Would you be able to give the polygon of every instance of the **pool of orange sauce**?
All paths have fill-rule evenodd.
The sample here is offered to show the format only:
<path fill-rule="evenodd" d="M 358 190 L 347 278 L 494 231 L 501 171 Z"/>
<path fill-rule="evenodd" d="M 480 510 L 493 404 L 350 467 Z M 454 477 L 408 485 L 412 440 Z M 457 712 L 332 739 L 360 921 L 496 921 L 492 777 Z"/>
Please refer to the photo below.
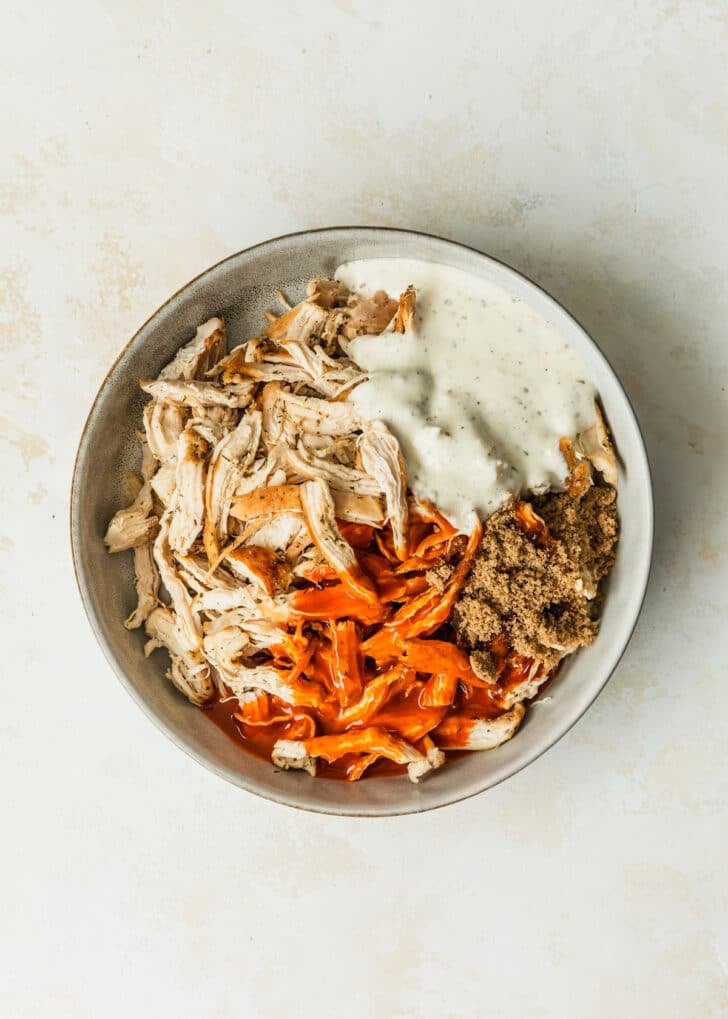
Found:
<path fill-rule="evenodd" d="M 218 699 L 201 709 L 207 717 L 241 749 L 269 763 L 271 762 L 271 752 L 274 742 L 283 736 L 286 723 L 269 725 L 264 728 L 257 739 L 244 734 L 242 724 L 234 716 L 239 709 L 237 699 L 233 697 L 225 700 Z M 347 781 L 347 770 L 358 755 L 346 755 L 330 765 L 319 758 L 317 762 L 317 777 Z M 364 778 L 400 776 L 406 774 L 406 765 L 401 765 L 381 758 L 366 770 Z"/>

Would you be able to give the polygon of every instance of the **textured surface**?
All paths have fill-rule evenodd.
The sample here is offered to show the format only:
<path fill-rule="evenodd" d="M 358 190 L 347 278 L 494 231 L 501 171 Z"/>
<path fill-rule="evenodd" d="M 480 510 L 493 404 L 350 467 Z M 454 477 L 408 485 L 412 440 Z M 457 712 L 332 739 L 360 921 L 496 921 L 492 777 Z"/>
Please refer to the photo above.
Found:
<path fill-rule="evenodd" d="M 723 3 L 680 2 L 489 5 L 451 3 L 428 17 L 421 4 L 335 3 L 258 5 L 68 4 L 62 9 L 5 3 L 1 20 L 3 158 L 0 173 L 0 340 L 2 347 L 0 562 L 3 652 L 1 1011 L 8 1016 L 280 1016 L 310 1008 L 320 1016 L 722 1016 L 728 1008 L 725 851 L 726 617 L 725 325 L 726 29 Z M 139 324 L 173 291 L 202 268 L 236 249 L 288 230 L 352 221 L 394 224 L 446 234 L 500 256 L 539 280 L 586 324 L 620 371 L 643 424 L 654 467 L 658 509 L 655 570 L 639 630 L 616 676 L 582 722 L 537 764 L 486 795 L 445 811 L 406 819 L 347 821 L 290 812 L 245 795 L 195 765 L 157 733 L 115 681 L 81 613 L 67 550 L 66 502 L 74 449 L 90 402 L 109 365 Z"/>

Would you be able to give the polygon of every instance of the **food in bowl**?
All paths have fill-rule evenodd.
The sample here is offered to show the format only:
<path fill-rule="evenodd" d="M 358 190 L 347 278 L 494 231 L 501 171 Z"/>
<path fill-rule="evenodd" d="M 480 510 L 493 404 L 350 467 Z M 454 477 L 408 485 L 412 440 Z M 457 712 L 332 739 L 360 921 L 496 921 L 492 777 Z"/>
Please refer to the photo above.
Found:
<path fill-rule="evenodd" d="M 553 327 L 491 284 L 437 263 L 382 259 L 344 264 L 333 279 L 311 279 L 305 301 L 270 316 L 261 333 L 228 352 L 223 320 L 205 322 L 156 378 L 140 382 L 151 398 L 143 413 L 141 477 L 132 505 L 114 515 L 105 538 L 110 552 L 133 551 L 139 604 L 124 625 L 147 630 L 146 652 L 167 649 L 170 681 L 249 749 L 281 768 L 350 779 L 405 770 L 414 782 L 443 764 L 451 751 L 493 750 L 515 734 L 530 702 L 554 676 L 564 657 L 596 639 L 601 582 L 615 561 L 617 460 L 596 397 L 581 364 Z"/>

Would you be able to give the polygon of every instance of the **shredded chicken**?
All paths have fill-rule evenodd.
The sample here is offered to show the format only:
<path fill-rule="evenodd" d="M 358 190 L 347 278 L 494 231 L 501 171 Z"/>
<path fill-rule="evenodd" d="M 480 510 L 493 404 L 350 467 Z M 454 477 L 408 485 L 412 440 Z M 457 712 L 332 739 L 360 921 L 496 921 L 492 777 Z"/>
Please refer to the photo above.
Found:
<path fill-rule="evenodd" d="M 174 551 L 184 555 L 188 552 L 201 532 L 204 514 L 205 471 L 210 445 L 192 422 L 183 431 L 178 442 L 176 462 L 175 494 L 169 527 L 169 544 Z"/>
<path fill-rule="evenodd" d="M 134 559 L 135 581 L 137 596 L 137 605 L 135 609 L 127 619 L 124 624 L 127 629 L 136 629 L 144 623 L 158 603 L 159 581 L 159 574 L 154 560 L 152 543 L 148 542 L 134 548 Z"/>
<path fill-rule="evenodd" d="M 521 703 L 517 703 L 508 711 L 493 719 L 452 716 L 445 719 L 435 731 L 435 736 L 441 749 L 453 749 L 486 750 L 494 749 L 511 738 L 518 729 L 525 714 L 525 706 Z"/>
<path fill-rule="evenodd" d="M 144 407 L 143 420 L 148 445 L 157 461 L 164 465 L 175 460 L 178 441 L 184 427 L 186 412 L 181 406 L 167 403 L 157 400 L 153 400 Z"/>
<path fill-rule="evenodd" d="M 401 294 L 399 299 L 398 306 L 392 325 L 393 331 L 399 333 L 403 333 L 412 330 L 415 325 L 415 314 L 416 294 L 414 286 L 409 286 L 406 291 Z"/>
<path fill-rule="evenodd" d="M 216 407 L 243 408 L 249 405 L 253 397 L 254 383 L 247 382 L 224 386 L 211 382 L 165 380 L 142 380 L 140 384 L 143 390 L 158 400 L 180 406 L 190 407 L 198 411 L 208 407 Z"/>
<path fill-rule="evenodd" d="M 603 415 L 599 404 L 595 402 L 595 421 L 593 425 L 578 435 L 575 444 L 577 451 L 589 461 L 593 467 L 601 473 L 606 483 L 613 486 L 617 485 L 618 473 L 617 458 L 607 430 Z"/>
<path fill-rule="evenodd" d="M 376 590 L 359 565 L 352 547 L 342 536 L 336 522 L 334 501 L 326 483 L 320 479 L 304 482 L 300 487 L 300 496 L 303 513 L 310 534 L 315 545 L 352 596 L 366 600 L 376 601 L 377 597 Z"/>
<path fill-rule="evenodd" d="M 226 340 L 224 322 L 219 318 L 211 318 L 197 328 L 194 338 L 186 344 L 160 373 L 159 379 L 188 380 L 204 378 L 209 369 L 222 357 L 226 347 Z"/>
<path fill-rule="evenodd" d="M 112 519 L 108 527 L 105 539 L 109 552 L 114 553 L 124 551 L 147 544 L 156 534 L 160 520 L 153 512 L 153 498 L 151 484 L 154 460 L 147 442 L 142 439 L 142 462 L 141 467 L 142 483 L 134 500 L 130 506 L 117 512 Z"/>
<path fill-rule="evenodd" d="M 160 606 L 152 611 L 146 622 L 146 628 L 149 638 L 144 653 L 149 654 L 156 648 L 163 647 L 167 649 L 170 655 L 171 663 L 167 675 L 176 687 L 193 703 L 200 706 L 210 701 L 214 695 L 214 687 L 209 666 L 196 642 L 191 644 L 187 639 L 188 635 L 182 630 L 179 617 L 166 606 Z"/>
<path fill-rule="evenodd" d="M 262 418 L 259 411 L 252 411 L 243 417 L 237 427 L 223 437 L 216 446 L 212 455 L 207 475 L 204 500 L 205 520 L 204 541 L 206 554 L 211 563 L 215 561 L 219 553 L 219 544 L 228 533 L 228 521 L 231 503 L 236 491 L 247 475 L 253 463 L 260 441 L 262 425 Z"/>
<path fill-rule="evenodd" d="M 406 468 L 397 440 L 382 422 L 377 422 L 366 427 L 361 437 L 359 448 L 364 469 L 377 480 L 385 496 L 387 516 L 392 526 L 394 544 L 398 557 L 403 560 L 407 557 L 407 542 L 406 538 L 408 514 Z"/>

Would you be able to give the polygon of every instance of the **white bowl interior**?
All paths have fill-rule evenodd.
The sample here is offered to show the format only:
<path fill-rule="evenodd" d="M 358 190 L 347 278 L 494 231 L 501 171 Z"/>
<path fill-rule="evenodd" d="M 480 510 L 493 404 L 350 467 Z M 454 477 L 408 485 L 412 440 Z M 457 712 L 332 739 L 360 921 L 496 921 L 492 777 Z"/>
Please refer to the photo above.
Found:
<path fill-rule="evenodd" d="M 224 778 L 252 792 L 292 806 L 333 813 L 361 815 L 402 814 L 441 806 L 485 790 L 520 770 L 556 742 L 592 703 L 619 661 L 636 622 L 648 580 L 653 532 L 652 495 L 648 462 L 638 425 L 622 388 L 606 360 L 577 322 L 543 291 L 510 268 L 482 254 L 447 241 L 405 231 L 353 227 L 310 232 L 278 238 L 230 257 L 183 288 L 140 329 L 106 377 L 92 409 L 81 441 L 75 466 L 71 511 L 71 538 L 79 587 L 91 625 L 112 667 L 140 706 L 176 744 Z M 127 631 L 122 624 L 135 603 L 132 552 L 109 557 L 102 542 L 109 517 L 126 502 L 126 473 L 139 465 L 136 434 L 144 401 L 137 379 L 155 375 L 202 321 L 213 314 L 225 317 L 231 346 L 258 333 L 264 309 L 274 306 L 274 291 L 278 288 L 297 299 L 311 275 L 332 273 L 344 261 L 377 257 L 407 257 L 447 263 L 497 283 L 554 324 L 581 356 L 599 392 L 621 458 L 619 505 L 621 534 L 616 565 L 609 578 L 598 641 L 567 661 L 538 708 L 528 713 L 516 738 L 496 750 L 461 756 L 415 787 L 405 778 L 374 779 L 353 784 L 311 778 L 307 774 L 278 772 L 269 764 L 248 755 L 163 678 L 167 658 L 162 652 L 143 658 L 144 633 Z"/>

